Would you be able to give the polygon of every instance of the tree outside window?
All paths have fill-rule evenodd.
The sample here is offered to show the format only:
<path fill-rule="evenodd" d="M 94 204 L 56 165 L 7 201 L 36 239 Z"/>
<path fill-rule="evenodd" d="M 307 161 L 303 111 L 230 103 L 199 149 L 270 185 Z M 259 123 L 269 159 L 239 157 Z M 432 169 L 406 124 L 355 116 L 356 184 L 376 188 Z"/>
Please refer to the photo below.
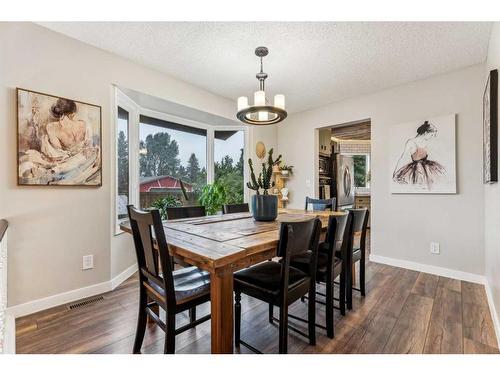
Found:
<path fill-rule="evenodd" d="M 355 186 L 365 188 L 369 187 L 369 176 L 370 178 L 369 169 L 369 155 L 365 154 L 359 155 L 352 155 L 354 163 L 354 178 Z"/>

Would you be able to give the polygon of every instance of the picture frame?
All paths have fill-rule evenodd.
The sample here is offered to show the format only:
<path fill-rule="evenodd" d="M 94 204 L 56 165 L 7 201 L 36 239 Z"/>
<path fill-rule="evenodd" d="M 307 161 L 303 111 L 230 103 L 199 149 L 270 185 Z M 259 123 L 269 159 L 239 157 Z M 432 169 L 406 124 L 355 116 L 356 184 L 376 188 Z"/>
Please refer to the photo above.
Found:
<path fill-rule="evenodd" d="M 497 69 L 490 71 L 483 96 L 483 182 L 486 184 L 498 182 L 498 72 Z"/>
<path fill-rule="evenodd" d="M 17 87 L 16 92 L 17 118 L 17 186 L 65 186 L 102 187 L 102 106 L 40 92 Z"/>
<path fill-rule="evenodd" d="M 457 194 L 456 165 L 456 113 L 451 113 L 446 115 L 422 118 L 421 119 L 394 125 L 391 130 L 391 136 L 389 140 L 390 161 L 390 188 L 392 194 Z"/>

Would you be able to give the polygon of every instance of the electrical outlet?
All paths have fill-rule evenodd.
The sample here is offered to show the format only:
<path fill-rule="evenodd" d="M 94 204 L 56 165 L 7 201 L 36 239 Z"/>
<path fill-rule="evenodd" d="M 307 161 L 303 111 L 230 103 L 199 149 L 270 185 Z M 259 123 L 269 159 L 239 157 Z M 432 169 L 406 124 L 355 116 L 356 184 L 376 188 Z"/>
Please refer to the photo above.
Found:
<path fill-rule="evenodd" d="M 433 254 L 440 254 L 440 244 L 437 242 L 431 242 L 430 247 L 430 252 Z"/>
<path fill-rule="evenodd" d="M 84 255 L 82 259 L 82 270 L 86 270 L 94 268 L 94 264 L 93 255 Z"/>

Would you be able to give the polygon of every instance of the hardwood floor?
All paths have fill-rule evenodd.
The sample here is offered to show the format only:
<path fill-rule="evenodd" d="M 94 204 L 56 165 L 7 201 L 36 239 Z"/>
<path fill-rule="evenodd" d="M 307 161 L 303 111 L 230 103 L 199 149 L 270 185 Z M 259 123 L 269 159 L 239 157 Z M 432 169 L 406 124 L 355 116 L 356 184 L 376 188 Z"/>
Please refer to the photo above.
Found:
<path fill-rule="evenodd" d="M 317 328 L 317 346 L 308 345 L 307 340 L 289 330 L 289 353 L 499 353 L 493 326 L 483 286 L 375 263 L 367 263 L 367 295 L 363 298 L 355 291 L 353 304 L 354 310 L 343 317 L 335 310 L 335 339 L 328 339 L 325 332 Z M 137 279 L 134 275 L 114 291 L 103 294 L 102 299 L 84 306 L 74 308 L 64 305 L 17 319 L 16 323 L 17 353 L 131 353 L 135 331 L 138 297 Z M 277 353 L 278 339 L 278 327 L 267 322 L 267 305 L 248 297 L 242 299 L 242 339 L 266 353 Z M 210 353 L 210 322 L 206 322 L 177 336 L 176 341 L 177 353 Z M 147 330 L 142 353 L 162 353 L 164 336 L 161 330 L 152 325 Z M 306 317 L 307 305 L 299 301 L 291 306 L 290 313 Z M 324 306 L 317 305 L 317 321 L 324 325 Z M 199 309 L 198 317 L 208 312 L 210 307 L 206 304 Z M 178 324 L 188 321 L 187 315 L 179 314 Z M 305 331 L 305 324 L 295 324 L 299 328 Z M 248 349 L 242 348 L 236 352 L 249 353 Z"/>

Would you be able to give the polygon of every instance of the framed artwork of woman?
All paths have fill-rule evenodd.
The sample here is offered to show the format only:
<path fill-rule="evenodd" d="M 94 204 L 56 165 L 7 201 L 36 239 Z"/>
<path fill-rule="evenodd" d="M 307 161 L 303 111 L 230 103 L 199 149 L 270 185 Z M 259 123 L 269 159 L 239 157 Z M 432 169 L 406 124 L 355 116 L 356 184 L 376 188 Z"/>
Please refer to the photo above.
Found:
<path fill-rule="evenodd" d="M 71 186 L 102 186 L 101 111 L 101 106 L 18 88 L 17 93 L 18 121 L 17 135 L 18 141 L 18 184 L 34 186 L 60 185 Z"/>
<path fill-rule="evenodd" d="M 439 193 L 443 194 L 450 193 L 456 193 L 455 139 L 455 115 L 447 115 L 398 125 L 394 127 L 391 136 L 391 193 Z"/>

